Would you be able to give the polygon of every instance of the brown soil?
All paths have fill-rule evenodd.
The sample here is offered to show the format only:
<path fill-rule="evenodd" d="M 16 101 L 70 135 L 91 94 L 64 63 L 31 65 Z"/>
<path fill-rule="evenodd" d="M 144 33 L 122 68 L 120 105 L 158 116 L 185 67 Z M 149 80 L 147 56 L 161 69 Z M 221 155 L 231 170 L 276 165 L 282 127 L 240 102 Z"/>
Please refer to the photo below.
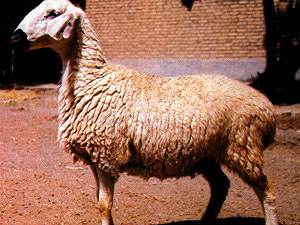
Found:
<path fill-rule="evenodd" d="M 0 98 L 0 224 L 61 224 L 95 224 L 100 223 L 100 216 L 95 204 L 95 189 L 94 178 L 88 168 L 79 164 L 73 165 L 69 155 L 61 151 L 56 140 L 57 128 L 57 89 L 41 89 L 14 91 L 1 91 Z M 113 213 L 116 224 L 170 224 L 174 225 L 183 224 L 189 225 L 198 224 L 209 198 L 210 191 L 207 182 L 200 176 L 195 178 L 171 179 L 161 182 L 155 178 L 145 181 L 139 178 L 122 175 L 116 186 Z M 300 224 L 300 104 L 291 106 L 276 106 L 278 129 L 275 141 L 265 153 L 265 172 L 272 180 L 276 191 L 278 216 L 281 224 Z M 252 190 L 237 177 L 226 171 L 231 181 L 231 188 L 216 224 L 253 224 L 260 225 L 264 224 L 263 214 L 259 201 Z"/>

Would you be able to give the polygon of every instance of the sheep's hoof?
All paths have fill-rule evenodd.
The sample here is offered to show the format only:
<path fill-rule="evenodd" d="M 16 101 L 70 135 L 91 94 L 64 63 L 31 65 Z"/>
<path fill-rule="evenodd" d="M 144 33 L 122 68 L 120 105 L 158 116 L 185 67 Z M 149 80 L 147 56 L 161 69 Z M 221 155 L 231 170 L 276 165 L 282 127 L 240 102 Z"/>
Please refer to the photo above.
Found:
<path fill-rule="evenodd" d="M 210 218 L 205 216 L 203 217 L 202 218 L 200 222 L 201 225 L 212 225 L 216 224 L 216 219 L 214 218 Z"/>
<path fill-rule="evenodd" d="M 112 219 L 102 219 L 102 225 L 114 225 Z"/>

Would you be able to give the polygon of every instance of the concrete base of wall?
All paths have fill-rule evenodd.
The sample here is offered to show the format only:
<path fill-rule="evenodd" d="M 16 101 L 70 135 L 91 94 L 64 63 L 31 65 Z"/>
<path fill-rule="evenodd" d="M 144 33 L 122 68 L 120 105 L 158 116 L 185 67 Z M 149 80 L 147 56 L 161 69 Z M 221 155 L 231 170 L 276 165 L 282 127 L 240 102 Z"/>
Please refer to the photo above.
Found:
<path fill-rule="evenodd" d="M 265 68 L 265 60 L 233 60 L 228 60 L 113 60 L 110 62 L 117 64 L 123 65 L 136 70 L 153 75 L 166 77 L 170 77 L 184 75 L 193 74 L 193 75 L 206 73 L 207 74 L 220 74 L 240 80 L 247 81 L 251 80 L 253 77 L 257 77 L 257 72 L 263 72 Z"/>

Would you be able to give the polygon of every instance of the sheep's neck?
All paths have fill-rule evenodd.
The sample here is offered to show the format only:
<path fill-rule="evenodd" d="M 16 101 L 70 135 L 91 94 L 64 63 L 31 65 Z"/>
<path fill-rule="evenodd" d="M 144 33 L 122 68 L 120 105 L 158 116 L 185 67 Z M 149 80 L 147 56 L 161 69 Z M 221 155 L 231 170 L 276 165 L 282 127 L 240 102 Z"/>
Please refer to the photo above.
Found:
<path fill-rule="evenodd" d="M 99 69 L 103 67 L 106 63 L 100 46 L 96 35 L 94 31 L 93 31 L 89 22 L 86 18 L 82 18 L 79 23 L 73 41 L 71 41 L 68 53 L 61 56 L 63 62 L 62 81 L 62 86 L 60 92 L 60 96 L 59 101 L 63 101 L 67 99 L 71 101 L 74 96 L 74 89 L 77 85 L 76 84 L 85 80 L 87 75 L 95 74 L 94 75 L 99 74 Z"/>
<path fill-rule="evenodd" d="M 80 71 L 78 72 L 89 70 L 87 71 L 96 70 L 102 68 L 105 63 L 105 60 L 97 37 L 89 22 L 86 18 L 82 18 L 84 19 L 81 19 L 80 24 L 77 28 L 77 53 L 76 58 L 74 62 L 73 69 Z"/>
<path fill-rule="evenodd" d="M 85 18 L 80 18 L 78 25 L 77 25 L 75 34 L 73 38 L 74 38 L 69 44 L 68 53 L 62 56 L 63 62 L 63 76 L 70 77 L 71 72 L 75 77 L 77 73 L 78 74 L 85 74 L 87 70 L 89 72 L 102 68 L 105 63 L 106 63 L 96 34 L 92 28 L 88 20 L 84 17 Z"/>

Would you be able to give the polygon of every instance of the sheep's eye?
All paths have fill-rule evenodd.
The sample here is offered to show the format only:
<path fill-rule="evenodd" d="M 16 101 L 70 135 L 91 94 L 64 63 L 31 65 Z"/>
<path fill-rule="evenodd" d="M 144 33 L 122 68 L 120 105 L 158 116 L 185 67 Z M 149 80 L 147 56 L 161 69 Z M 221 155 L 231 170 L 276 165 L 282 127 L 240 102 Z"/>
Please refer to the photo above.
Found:
<path fill-rule="evenodd" d="M 60 15 L 61 14 L 55 11 L 56 10 L 52 10 L 44 17 L 49 18 L 54 18 Z"/>

